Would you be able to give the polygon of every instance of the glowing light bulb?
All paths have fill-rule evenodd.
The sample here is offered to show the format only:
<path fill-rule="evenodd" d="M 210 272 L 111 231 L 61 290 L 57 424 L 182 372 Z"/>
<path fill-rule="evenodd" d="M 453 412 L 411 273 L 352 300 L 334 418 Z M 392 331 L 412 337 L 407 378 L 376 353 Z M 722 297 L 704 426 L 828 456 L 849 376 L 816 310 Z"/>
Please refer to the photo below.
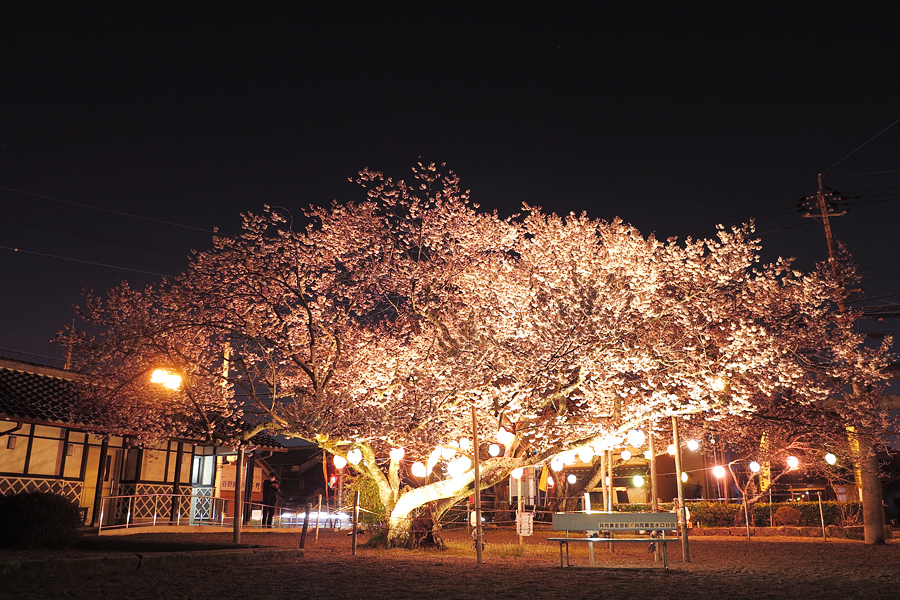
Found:
<path fill-rule="evenodd" d="M 828 453 L 824 455 L 824 459 L 827 464 L 831 465 L 835 465 L 837 461 L 837 456 L 832 453 Z"/>
<path fill-rule="evenodd" d="M 713 467 L 712 472 L 715 477 L 720 478 L 724 477 L 726 473 L 725 469 L 722 465 L 717 465 Z"/>
<path fill-rule="evenodd" d="M 759 463 L 755 461 L 753 461 L 748 464 L 748 467 L 752 473 L 757 473 L 760 471 L 761 467 Z"/>
<path fill-rule="evenodd" d="M 398 461 L 402 460 L 405 455 L 405 450 L 402 448 L 392 448 L 389 453 L 389 457 L 390 457 L 392 461 Z"/>
<path fill-rule="evenodd" d="M 644 478 L 639 475 L 635 475 L 632 480 L 634 487 L 643 487 L 644 483 Z"/>
<path fill-rule="evenodd" d="M 589 446 L 583 446 L 578 448 L 576 452 L 580 461 L 586 463 L 590 462 L 594 455 L 593 449 Z"/>
<path fill-rule="evenodd" d="M 496 435 L 497 440 L 500 444 L 507 445 L 513 441 L 516 436 L 504 427 L 500 427 Z"/>
<path fill-rule="evenodd" d="M 464 450 L 468 450 L 471 446 L 471 444 L 470 440 L 466 437 L 462 437 L 459 441 L 459 445 L 460 449 Z"/>
<path fill-rule="evenodd" d="M 788 456 L 786 462 L 790 469 L 794 469 L 798 468 L 799 464 L 799 460 L 797 457 L 793 456 Z"/>
<path fill-rule="evenodd" d="M 416 477 L 420 478 L 424 478 L 427 474 L 426 465 L 421 462 L 416 461 L 411 466 L 411 473 Z"/>
<path fill-rule="evenodd" d="M 643 455 L 646 460 L 651 460 L 652 458 L 652 454 L 650 450 L 645 450 L 647 451 L 644 451 Z"/>
<path fill-rule="evenodd" d="M 569 474 L 567 477 L 567 482 L 570 484 L 575 484 L 577 481 L 577 477 L 573 474 Z"/>
<path fill-rule="evenodd" d="M 676 448 L 674 444 L 669 444 L 667 448 L 667 453 L 670 455 L 674 456 L 676 452 Z"/>
<path fill-rule="evenodd" d="M 632 456 L 631 452 L 630 451 L 626 449 L 621 451 L 621 459 L 624 461 L 629 461 Z"/>
<path fill-rule="evenodd" d="M 490 456 L 495 457 L 499 456 L 500 452 L 500 446 L 496 444 L 490 444 L 488 448 L 488 452 Z"/>
<path fill-rule="evenodd" d="M 697 451 L 699 448 L 699 442 L 696 440 L 692 439 L 687 441 L 687 448 L 692 451 Z"/>
<path fill-rule="evenodd" d="M 554 480 L 552 476 L 548 476 L 547 481 L 547 486 L 549 487 L 553 487 L 555 484 Z"/>
<path fill-rule="evenodd" d="M 550 465 L 551 469 L 558 472 L 564 468 L 564 462 L 558 457 L 551 460 Z"/>
<path fill-rule="evenodd" d="M 688 481 L 688 475 L 686 472 L 682 472 L 680 476 L 682 482 L 685 483 Z"/>
<path fill-rule="evenodd" d="M 716 377 L 711 383 L 712 389 L 719 392 L 724 391 L 726 386 L 725 382 L 722 378 Z"/>
<path fill-rule="evenodd" d="M 346 467 L 348 461 L 343 457 L 336 455 L 333 458 L 333 463 L 336 468 L 340 470 Z"/>
<path fill-rule="evenodd" d="M 513 479 L 520 480 L 524 472 L 524 468 L 519 467 L 512 470 L 511 475 Z"/>
<path fill-rule="evenodd" d="M 629 444 L 633 447 L 641 447 L 644 443 L 646 439 L 645 433 L 641 430 L 633 429 L 627 433 L 626 438 Z"/>
<path fill-rule="evenodd" d="M 362 458 L 362 454 L 361 450 L 357 448 L 352 448 L 347 454 L 347 460 L 350 464 L 357 465 L 361 462 Z"/>

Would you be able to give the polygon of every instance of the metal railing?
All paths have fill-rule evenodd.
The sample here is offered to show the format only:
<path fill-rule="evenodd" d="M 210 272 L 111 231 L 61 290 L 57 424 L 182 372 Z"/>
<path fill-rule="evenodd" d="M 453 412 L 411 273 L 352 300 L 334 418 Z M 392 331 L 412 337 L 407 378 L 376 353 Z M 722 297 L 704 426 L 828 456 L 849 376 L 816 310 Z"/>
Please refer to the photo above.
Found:
<path fill-rule="evenodd" d="M 233 499 L 205 495 L 185 494 L 157 494 L 147 494 L 104 496 L 101 500 L 99 529 L 124 529 L 157 526 L 209 526 L 231 528 L 234 523 Z M 350 526 L 350 516 L 342 507 L 318 511 L 310 511 L 309 525 L 342 529 Z M 306 518 L 306 511 L 275 506 L 271 528 L 301 528 Z M 246 511 L 241 528 L 267 528 L 262 519 L 264 504 L 256 502 L 245 502 Z"/>

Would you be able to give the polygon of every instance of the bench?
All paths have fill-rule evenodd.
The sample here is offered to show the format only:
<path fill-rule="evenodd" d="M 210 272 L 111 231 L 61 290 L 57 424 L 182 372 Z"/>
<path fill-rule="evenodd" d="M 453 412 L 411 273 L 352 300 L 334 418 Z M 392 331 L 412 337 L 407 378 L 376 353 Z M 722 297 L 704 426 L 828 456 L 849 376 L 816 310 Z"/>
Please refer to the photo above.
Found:
<path fill-rule="evenodd" d="M 666 543 L 678 539 L 665 536 L 668 531 L 677 530 L 676 512 L 640 513 L 619 513 L 597 512 L 595 513 L 556 513 L 552 515 L 552 527 L 554 531 L 566 531 L 566 538 L 548 538 L 548 541 L 555 541 L 560 543 L 560 561 L 561 567 L 569 566 L 569 543 L 589 543 L 591 551 L 591 564 L 593 567 L 593 543 L 599 542 L 622 543 L 654 543 L 660 545 L 663 559 L 663 569 L 668 570 Z M 642 532 L 659 537 L 642 537 L 620 538 L 612 537 L 617 532 Z M 569 531 L 602 532 L 609 532 L 609 536 L 590 535 L 586 537 L 569 537 Z M 563 562 L 563 546 L 565 546 L 565 562 Z"/>

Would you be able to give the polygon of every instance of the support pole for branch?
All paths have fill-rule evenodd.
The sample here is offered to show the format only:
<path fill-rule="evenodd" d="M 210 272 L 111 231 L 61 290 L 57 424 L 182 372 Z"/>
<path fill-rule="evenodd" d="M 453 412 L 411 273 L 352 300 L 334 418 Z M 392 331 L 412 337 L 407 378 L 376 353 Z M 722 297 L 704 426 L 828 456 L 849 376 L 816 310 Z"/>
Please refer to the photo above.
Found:
<path fill-rule="evenodd" d="M 300 544 L 299 546 L 302 550 L 305 546 L 305 543 L 307 534 L 312 504 L 307 502 L 306 507 L 305 516 L 301 534 Z"/>
<path fill-rule="evenodd" d="M 315 541 L 318 542 L 319 530 L 320 519 L 322 502 L 322 496 L 320 493 L 318 496 L 318 502 L 316 514 L 315 527 Z"/>
<path fill-rule="evenodd" d="M 241 531 L 243 507 L 242 496 L 243 448 L 239 445 L 237 449 L 237 453 L 235 465 L 235 490 L 234 494 L 235 500 L 233 526 L 233 544 L 241 544 Z"/>
<path fill-rule="evenodd" d="M 659 512 L 658 483 L 658 479 L 657 460 L 652 426 L 648 432 L 650 459 L 650 474 L 651 496 L 651 512 Z"/>
<path fill-rule="evenodd" d="M 360 494 L 360 490 L 357 489 L 355 493 L 354 498 L 352 521 L 352 531 L 351 554 L 355 557 L 357 546 L 357 535 L 359 514 Z"/>
<path fill-rule="evenodd" d="M 482 547 L 481 501 L 480 488 L 480 471 L 479 448 L 476 408 L 473 403 L 471 407 L 474 456 L 474 489 L 476 524 L 476 535 L 475 540 L 476 546 L 477 564 L 483 564 Z"/>
<path fill-rule="evenodd" d="M 673 441 L 675 448 L 676 478 L 677 489 L 681 526 L 681 531 L 683 558 L 684 562 L 691 562 L 690 558 L 688 538 L 688 525 L 683 490 L 683 483 L 681 477 L 682 470 L 681 451 L 677 422 L 677 418 L 674 414 L 672 417 Z"/>
<path fill-rule="evenodd" d="M 823 541 L 827 541 L 826 532 L 826 528 L 824 518 L 824 513 L 823 509 L 822 496 L 821 492 L 817 492 L 820 515 L 820 518 L 822 530 Z"/>

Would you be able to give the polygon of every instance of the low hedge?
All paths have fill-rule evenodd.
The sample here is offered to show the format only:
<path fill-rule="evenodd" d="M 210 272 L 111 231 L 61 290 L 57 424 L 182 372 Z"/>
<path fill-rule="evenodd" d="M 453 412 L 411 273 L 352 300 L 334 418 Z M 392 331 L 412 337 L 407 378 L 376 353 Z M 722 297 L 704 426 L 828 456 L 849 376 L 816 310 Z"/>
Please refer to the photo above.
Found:
<path fill-rule="evenodd" d="M 687 505 L 691 515 L 691 521 L 695 527 L 731 527 L 744 524 L 743 504 L 700 501 L 688 501 Z M 800 526 L 817 526 L 821 524 L 818 502 L 784 502 L 782 503 L 758 503 L 753 506 L 752 515 L 753 525 L 761 527 L 770 526 L 772 516 L 781 506 L 788 506 L 801 512 Z M 843 526 L 861 522 L 861 502 L 846 502 L 824 501 L 822 508 L 826 525 L 834 525 Z M 650 512 L 650 504 L 620 504 L 614 508 L 621 512 Z M 660 503 L 660 510 L 673 511 L 673 503 Z M 842 504 L 846 515 L 846 522 L 841 511 Z"/>

